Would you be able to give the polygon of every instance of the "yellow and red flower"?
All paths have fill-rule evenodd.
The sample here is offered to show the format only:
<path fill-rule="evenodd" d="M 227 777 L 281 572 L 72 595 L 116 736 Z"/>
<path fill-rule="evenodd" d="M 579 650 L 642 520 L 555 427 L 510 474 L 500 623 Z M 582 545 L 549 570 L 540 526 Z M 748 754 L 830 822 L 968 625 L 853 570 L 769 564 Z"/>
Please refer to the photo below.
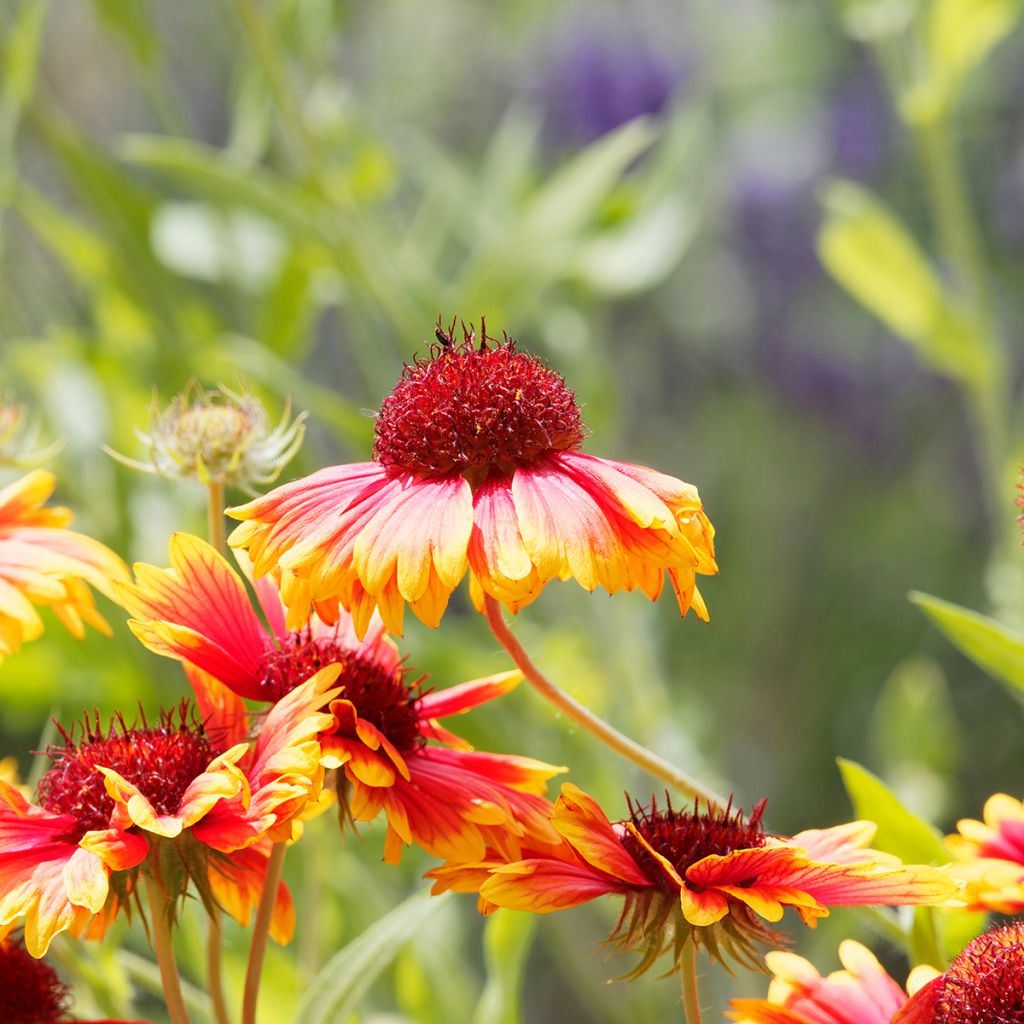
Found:
<path fill-rule="evenodd" d="M 667 807 L 631 805 L 631 818 L 612 824 L 592 797 L 567 782 L 555 806 L 552 823 L 563 842 L 556 850 L 516 861 L 451 865 L 431 874 L 442 890 L 477 882 L 483 904 L 542 913 L 566 909 L 609 893 L 623 894 L 627 901 L 613 937 L 621 948 L 644 953 L 636 974 L 645 969 L 671 944 L 678 954 L 687 937 L 716 955 L 753 963 L 753 943 L 771 944 L 776 936 L 764 923 L 780 921 L 787 906 L 795 909 L 810 927 L 837 905 L 936 903 L 950 897 L 958 887 L 946 874 L 926 866 L 903 866 L 896 858 L 868 848 L 876 827 L 867 821 L 800 833 L 790 839 L 766 834 L 761 825 L 763 801 L 749 818 L 731 810 L 682 812 Z"/>
<path fill-rule="evenodd" d="M 535 599 L 550 580 L 575 578 L 586 590 L 640 590 L 656 600 L 668 576 L 683 615 L 690 609 L 707 620 L 707 608 L 696 586 L 696 574 L 716 574 L 712 528 L 694 486 L 644 467 L 603 459 L 578 451 L 586 433 L 575 397 L 562 378 L 536 358 L 518 351 L 513 340 L 496 341 L 467 331 L 461 345 L 440 328 L 430 356 L 408 366 L 377 414 L 373 461 L 324 469 L 228 512 L 244 522 L 232 533 L 231 545 L 249 550 L 257 577 L 279 568 L 289 628 L 302 628 L 312 607 L 328 624 L 337 621 L 339 604 L 351 613 L 358 636 L 364 634 L 376 608 L 390 632 L 401 633 L 405 604 L 427 625 L 437 627 L 453 591 L 469 571 L 474 602 L 481 608 L 486 594 L 514 612 Z"/>
<path fill-rule="evenodd" d="M 6 1024 L 75 1024 L 77 1019 L 67 1016 L 72 1000 L 70 991 L 49 964 L 31 957 L 20 942 L 10 939 L 0 941 L 0 1021 Z M 89 1024 L 149 1024 L 141 1021 L 98 1020 Z"/>
<path fill-rule="evenodd" d="M 266 842 L 291 839 L 295 816 L 318 795 L 323 776 L 317 735 L 331 719 L 319 709 L 339 692 L 330 687 L 339 670 L 328 666 L 271 708 L 257 740 L 226 746 L 215 738 L 239 730 L 238 720 L 221 723 L 213 718 L 205 729 L 185 703 L 175 712 L 163 713 L 158 723 L 129 727 L 119 718 L 106 732 L 88 716 L 81 728 L 64 733 L 64 745 L 47 752 L 54 763 L 39 782 L 33 804 L 14 786 L 0 779 L 0 938 L 23 922 L 26 947 L 33 956 L 42 956 L 58 932 L 98 935 L 133 891 L 138 868 L 158 875 L 173 899 L 182 895 L 190 879 L 204 896 L 237 881 L 239 889 L 225 907 L 243 921 L 266 868 Z M 276 933 L 283 937 L 287 931 L 288 900 L 280 897 Z M 162 867 L 173 854 L 177 868 L 167 879 Z"/>
<path fill-rule="evenodd" d="M 960 862 L 950 870 L 967 884 L 962 897 L 970 909 L 994 911 L 1006 914 L 1016 914 L 1024 911 L 1024 803 L 1006 794 L 995 794 L 987 800 L 983 812 L 983 821 L 964 819 L 958 822 L 958 835 L 947 837 L 947 844 Z"/>
<path fill-rule="evenodd" d="M 183 661 L 202 708 L 217 708 L 222 720 L 241 713 L 241 698 L 273 702 L 284 700 L 296 684 L 324 665 L 338 665 L 340 694 L 330 702 L 330 720 L 319 736 L 325 766 L 339 769 L 339 792 L 355 821 L 369 821 L 384 810 L 388 824 L 384 858 L 397 862 L 404 844 L 416 843 L 438 857 L 471 861 L 480 859 L 489 845 L 515 857 L 524 838 L 555 840 L 550 824 L 551 803 L 543 798 L 547 780 L 562 769 L 527 758 L 476 751 L 438 722 L 508 692 L 522 679 L 519 672 L 505 672 L 434 692 L 422 692 L 423 679 L 411 680 L 395 646 L 376 617 L 363 640 L 357 639 L 351 619 L 343 612 L 332 627 L 313 615 L 299 631 L 289 631 L 277 590 L 269 577 L 255 583 L 266 627 L 251 604 L 244 581 L 214 548 L 195 537 L 178 533 L 171 540 L 169 570 L 141 564 L 135 566 L 136 583 L 118 587 L 119 599 L 133 616 L 130 627 L 151 651 Z"/>
<path fill-rule="evenodd" d="M 884 1024 L 890 1024 L 894 1016 L 908 1001 L 908 993 L 893 979 L 870 951 L 857 942 L 848 939 L 839 946 L 839 956 L 844 969 L 822 977 L 812 964 L 803 958 L 787 951 L 772 951 L 766 955 L 766 964 L 773 977 L 766 1000 L 744 999 L 732 1001 L 733 1012 L 726 1015 L 742 1024 Z M 929 968 L 919 968 L 907 983 L 911 991 L 933 978 L 937 972 Z"/>
<path fill-rule="evenodd" d="M 39 637 L 44 626 L 35 606 L 49 606 L 65 627 L 77 638 L 83 637 L 85 623 L 108 635 L 109 627 L 96 608 L 89 585 L 110 597 L 113 582 L 129 579 L 127 567 L 113 552 L 97 541 L 66 528 L 74 516 L 68 508 L 43 506 L 57 485 L 54 475 L 37 469 L 0 491 L 0 657 L 16 653 L 24 642 Z"/>

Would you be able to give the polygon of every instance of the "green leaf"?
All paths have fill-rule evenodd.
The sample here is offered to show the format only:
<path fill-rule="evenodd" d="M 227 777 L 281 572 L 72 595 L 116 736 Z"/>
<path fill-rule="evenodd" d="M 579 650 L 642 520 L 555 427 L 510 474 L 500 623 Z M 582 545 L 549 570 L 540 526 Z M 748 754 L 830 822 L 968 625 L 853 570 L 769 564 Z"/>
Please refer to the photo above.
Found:
<path fill-rule="evenodd" d="M 506 910 L 488 919 L 484 939 L 484 949 L 488 972 L 488 978 L 473 1018 L 473 1024 L 520 1024 L 522 1017 L 520 1002 L 520 991 L 525 964 L 537 923 L 536 915 Z"/>
<path fill-rule="evenodd" d="M 910 598 L 964 655 L 989 674 L 1020 693 L 1024 693 L 1024 636 L 984 615 L 923 593 L 915 592 L 910 594 Z"/>
<path fill-rule="evenodd" d="M 939 924 L 934 907 L 922 906 L 914 909 L 912 926 L 909 941 L 909 953 L 912 966 L 926 964 L 943 972 L 948 966 L 943 951 Z"/>
<path fill-rule="evenodd" d="M 993 48 L 1011 32 L 1021 12 L 1021 0 L 934 0 L 926 24 L 927 75 L 904 99 L 902 106 L 908 119 L 922 123 L 933 122 L 946 113 L 972 72 L 981 64 Z"/>
<path fill-rule="evenodd" d="M 823 264 L 840 285 L 898 335 L 915 347 L 924 361 L 954 379 L 977 382 L 991 374 L 990 360 L 968 315 L 947 300 L 943 284 L 926 256 L 894 213 L 873 194 L 849 181 L 834 181 L 823 195 L 826 217 L 818 237 L 818 251 Z"/>
<path fill-rule="evenodd" d="M 157 36 L 147 6 L 140 0 L 94 0 L 94 4 L 101 19 L 134 53 L 136 59 L 143 67 L 152 64 L 159 51 Z"/>
<path fill-rule="evenodd" d="M 23 4 L 12 24 L 5 34 L 6 38 L 3 48 L 2 77 L 0 84 L 0 136 L 5 147 L 11 144 L 22 110 L 34 92 L 42 32 L 49 4 L 40 0 L 30 0 Z"/>
<path fill-rule="evenodd" d="M 882 780 L 855 762 L 839 757 L 838 762 L 845 787 L 858 817 L 877 823 L 878 831 L 873 847 L 896 856 L 908 863 L 947 863 L 950 857 L 939 830 L 907 809 Z"/>
<path fill-rule="evenodd" d="M 390 964 L 403 944 L 438 911 L 450 894 L 434 897 L 427 891 L 421 891 L 408 899 L 380 919 L 336 954 L 310 984 L 305 997 L 298 1006 L 294 1018 L 295 1024 L 336 1024 L 346 1021 L 373 982 Z"/>

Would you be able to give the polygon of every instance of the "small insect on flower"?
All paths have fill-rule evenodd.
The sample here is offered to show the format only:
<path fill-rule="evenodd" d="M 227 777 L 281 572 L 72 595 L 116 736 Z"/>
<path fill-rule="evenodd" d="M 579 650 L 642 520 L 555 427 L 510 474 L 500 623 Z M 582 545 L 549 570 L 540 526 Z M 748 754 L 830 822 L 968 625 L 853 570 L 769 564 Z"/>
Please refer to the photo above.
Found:
<path fill-rule="evenodd" d="M 668 577 L 683 615 L 691 608 L 702 620 L 708 617 L 695 576 L 716 573 L 712 528 L 694 486 L 644 467 L 602 459 L 579 451 L 587 432 L 575 396 L 562 377 L 507 337 L 497 340 L 468 328 L 460 343 L 439 324 L 429 355 L 410 364 L 377 412 L 372 462 L 326 468 L 228 512 L 243 522 L 229 539 L 233 547 L 248 549 L 257 577 L 279 568 L 290 629 L 300 628 L 312 608 L 329 624 L 337 619 L 339 604 L 351 613 L 360 637 L 376 608 L 390 632 L 401 633 L 405 604 L 428 626 L 438 626 L 452 593 L 469 571 L 471 596 L 479 610 L 489 596 L 513 612 L 535 600 L 550 580 L 575 578 L 586 590 L 641 590 L 655 600 Z"/>
<path fill-rule="evenodd" d="M 256 486 L 272 483 L 300 448 L 304 435 L 305 412 L 290 422 L 290 404 L 286 402 L 283 416 L 275 428 L 262 405 L 254 396 L 245 393 L 237 394 L 223 387 L 206 392 L 193 382 L 163 410 L 154 401 L 149 432 L 135 432 L 148 449 L 148 462 L 139 462 L 107 448 L 108 454 L 124 464 L 151 475 L 197 481 L 205 485 L 216 483 L 232 485 L 254 495 Z"/>
<path fill-rule="evenodd" d="M 470 879 L 477 884 L 485 910 L 501 907 L 545 913 L 572 907 L 610 892 L 625 896 L 625 906 L 612 938 L 619 949 L 639 952 L 643 957 L 630 976 L 643 972 L 670 948 L 677 962 L 687 941 L 706 947 L 713 956 L 759 968 L 755 947 L 783 942 L 764 922 L 779 922 L 789 906 L 811 927 L 835 905 L 926 904 L 948 900 L 959 888 L 946 874 L 925 866 L 904 866 L 898 859 L 868 848 L 876 827 L 867 821 L 803 832 L 791 838 L 769 835 L 762 827 L 763 802 L 748 818 L 730 809 L 682 811 L 652 801 L 647 807 L 630 803 L 631 817 L 612 824 L 591 797 L 567 782 L 556 804 L 551 821 L 563 844 L 542 854 L 511 862 L 504 857 L 469 865 L 449 865 L 427 874 L 437 880 L 436 889 L 465 888 Z"/>

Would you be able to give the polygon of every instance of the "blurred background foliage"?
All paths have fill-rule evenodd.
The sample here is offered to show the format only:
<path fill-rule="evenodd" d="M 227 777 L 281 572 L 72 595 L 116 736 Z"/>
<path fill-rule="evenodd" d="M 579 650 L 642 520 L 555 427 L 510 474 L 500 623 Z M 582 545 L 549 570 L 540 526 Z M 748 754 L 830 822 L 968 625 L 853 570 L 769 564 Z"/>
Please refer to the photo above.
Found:
<path fill-rule="evenodd" d="M 486 318 L 563 372 L 586 410 L 590 452 L 653 465 L 697 484 L 717 529 L 721 575 L 703 587 L 713 622 L 679 621 L 672 602 L 594 595 L 556 584 L 519 616 L 515 629 L 554 679 L 605 717 L 747 806 L 767 795 L 769 827 L 784 833 L 851 817 L 835 756 L 867 765 L 913 810 L 947 830 L 995 790 L 1022 791 L 1020 702 L 954 650 L 905 597 L 914 588 L 1020 623 L 1024 611 L 1012 489 L 1019 445 L 1011 400 L 1024 310 L 1024 80 L 1017 0 L 607 0 L 478 4 L 462 0 L 225 0 L 194 2 L 4 0 L 0 132 L 0 372 L 3 389 L 38 408 L 48 438 L 61 438 L 59 499 L 77 509 L 77 525 L 132 559 L 164 564 L 171 530 L 204 531 L 204 492 L 133 474 L 103 454 L 101 444 L 135 455 L 154 392 L 164 402 L 194 377 L 206 386 L 247 384 L 278 411 L 287 397 L 311 414 L 306 444 L 284 478 L 369 454 L 373 410 L 413 353 L 425 351 L 436 317 Z M 530 923 L 505 913 L 484 929 L 468 897 L 439 903 L 407 945 L 385 929 L 374 948 L 385 973 L 358 1001 L 359 1020 L 491 1023 L 673 1019 L 679 995 L 670 979 L 603 986 L 624 964 L 603 961 L 599 945 L 617 909 L 603 903 Z M 27 774 L 50 716 L 172 702 L 186 691 L 178 666 L 142 651 L 108 603 L 116 637 L 75 643 L 56 626 L 0 668 L 0 738 Z M 285 1020 L 322 963 L 417 888 L 429 859 L 411 850 L 398 871 L 380 863 L 380 829 L 341 841 L 328 814 L 290 859 L 300 923 L 294 947 L 271 954 L 265 1019 Z M 624 789 L 647 794 L 651 783 L 557 719 L 525 688 L 465 721 L 474 743 L 561 763 L 615 815 Z M 159 1019 L 147 949 L 136 928 L 123 951 L 59 941 L 54 951 L 80 977 L 78 1012 L 125 1012 L 128 1001 Z M 411 624 L 402 648 L 440 686 L 501 669 L 505 660 L 462 594 L 437 632 Z M 862 919 L 839 914 L 799 943 L 829 969 L 839 936 L 874 934 Z M 198 1022 L 205 1020 L 198 916 L 180 943 Z M 704 1002 L 763 991 L 762 979 L 732 979 L 710 970 Z M 229 982 L 240 987 L 245 935 L 230 932 Z"/>

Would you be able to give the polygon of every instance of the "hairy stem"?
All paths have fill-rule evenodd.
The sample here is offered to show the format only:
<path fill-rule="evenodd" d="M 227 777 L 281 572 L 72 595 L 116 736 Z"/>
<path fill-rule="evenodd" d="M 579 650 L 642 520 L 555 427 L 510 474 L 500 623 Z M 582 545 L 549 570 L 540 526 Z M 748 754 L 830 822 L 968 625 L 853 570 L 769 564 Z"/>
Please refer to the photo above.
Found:
<path fill-rule="evenodd" d="M 697 800 L 705 801 L 710 808 L 724 806 L 723 801 L 713 792 L 667 761 L 623 734 L 565 693 L 540 672 L 508 627 L 500 606 L 494 598 L 485 594 L 485 613 L 492 632 L 533 687 L 546 699 L 618 754 L 667 784 Z"/>
<path fill-rule="evenodd" d="M 209 928 L 207 954 L 208 980 L 211 1001 L 213 1008 L 216 1024 L 231 1024 L 223 987 L 222 970 L 222 954 L 223 940 L 220 911 L 215 907 L 209 917 Z"/>
<path fill-rule="evenodd" d="M 226 536 L 224 518 L 225 498 L 223 481 L 211 481 L 208 485 L 207 515 L 208 535 L 210 544 L 223 555 L 227 554 Z"/>
<path fill-rule="evenodd" d="M 684 1011 L 684 1017 L 686 1024 L 701 1024 L 702 1020 L 700 1005 L 697 971 L 697 948 L 691 937 L 684 943 L 681 954 L 680 965 L 682 996 Z"/>
<path fill-rule="evenodd" d="M 160 882 L 150 874 L 143 873 L 151 915 L 152 940 L 160 971 L 164 995 L 171 1024 L 190 1024 L 190 1019 L 185 1005 L 173 947 L 166 892 Z"/>
<path fill-rule="evenodd" d="M 256 914 L 247 968 L 243 1000 L 242 1024 L 255 1024 L 259 990 L 266 947 L 286 850 L 286 844 L 282 842 L 274 845 L 268 861 L 262 894 Z"/>

